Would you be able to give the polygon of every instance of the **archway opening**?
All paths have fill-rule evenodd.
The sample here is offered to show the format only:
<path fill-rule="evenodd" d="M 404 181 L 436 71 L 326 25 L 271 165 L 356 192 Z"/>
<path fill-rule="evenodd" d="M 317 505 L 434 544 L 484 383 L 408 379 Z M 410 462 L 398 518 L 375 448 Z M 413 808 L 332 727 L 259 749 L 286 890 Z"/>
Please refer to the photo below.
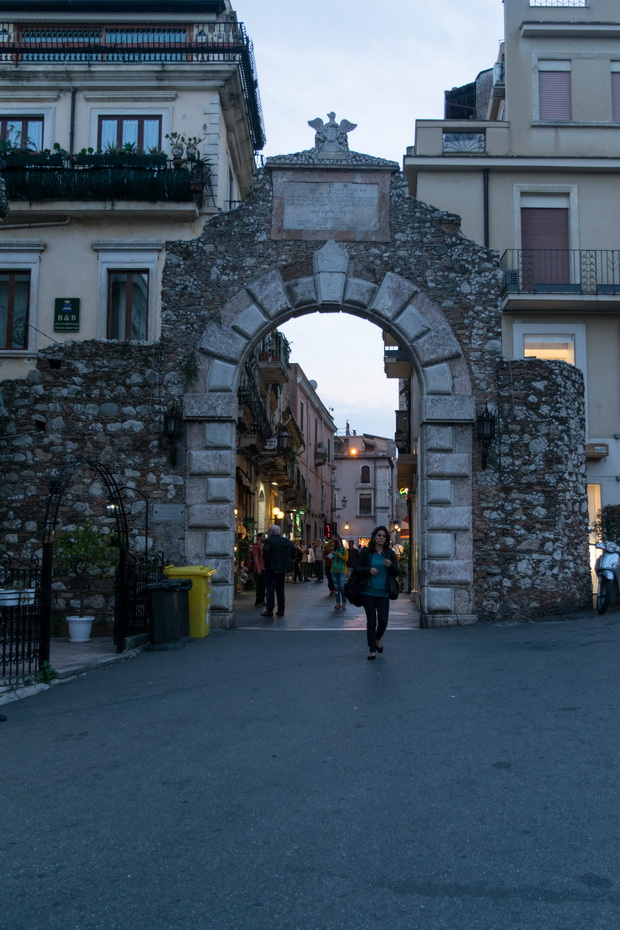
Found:
<path fill-rule="evenodd" d="M 293 585 L 323 580 L 324 572 L 314 564 L 313 551 L 337 535 L 355 550 L 366 544 L 375 525 L 386 525 L 399 558 L 401 590 L 408 599 L 416 592 L 417 566 L 412 566 L 412 503 L 415 499 L 417 459 L 411 454 L 417 433 L 411 426 L 411 390 L 413 367 L 410 351 L 378 324 L 339 308 L 297 314 L 270 331 L 250 350 L 241 373 L 236 471 L 236 559 L 235 610 L 238 614 L 257 588 L 256 607 L 262 606 L 262 589 L 255 570 L 257 536 L 276 523 L 302 554 L 287 580 Z M 257 409 L 260 396 L 264 413 Z"/>

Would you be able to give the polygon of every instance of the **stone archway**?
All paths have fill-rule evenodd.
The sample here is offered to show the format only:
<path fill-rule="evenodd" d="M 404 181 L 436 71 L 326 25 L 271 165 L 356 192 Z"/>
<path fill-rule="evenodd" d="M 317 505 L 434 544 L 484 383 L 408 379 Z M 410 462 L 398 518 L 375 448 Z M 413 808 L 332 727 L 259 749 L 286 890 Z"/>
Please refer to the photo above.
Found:
<path fill-rule="evenodd" d="M 287 281 L 274 269 L 249 282 L 224 305 L 217 320 L 209 321 L 199 345 L 201 365 L 198 381 L 203 390 L 185 396 L 184 411 L 188 426 L 186 555 L 193 561 L 207 560 L 216 570 L 212 600 L 213 624 L 225 628 L 234 624 L 233 546 L 234 540 L 233 521 L 237 402 L 237 391 L 242 363 L 252 349 L 267 333 L 293 317 L 317 311 L 344 311 L 364 318 L 390 333 L 409 351 L 420 385 L 420 444 L 419 453 L 421 538 L 420 606 L 423 626 L 475 622 L 473 593 L 472 496 L 471 451 L 475 404 L 469 372 L 460 346 L 441 308 L 412 282 L 388 270 L 378 285 L 351 274 L 346 246 L 331 240 L 314 251 L 311 274 Z"/>

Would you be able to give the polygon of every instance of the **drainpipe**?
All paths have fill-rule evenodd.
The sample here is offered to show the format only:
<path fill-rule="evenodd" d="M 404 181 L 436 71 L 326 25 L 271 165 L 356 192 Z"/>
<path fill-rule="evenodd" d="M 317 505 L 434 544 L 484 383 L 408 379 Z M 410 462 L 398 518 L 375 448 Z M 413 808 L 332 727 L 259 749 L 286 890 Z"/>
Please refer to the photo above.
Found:
<path fill-rule="evenodd" d="M 72 88 L 71 93 L 70 125 L 69 150 L 69 154 L 74 154 L 75 121 L 75 110 L 76 92 L 75 88 Z"/>
<path fill-rule="evenodd" d="M 38 222 L 2 225 L 0 228 L 1 230 L 12 229 L 37 228 L 55 226 L 65 226 L 72 222 L 72 217 L 67 217 L 61 221 Z"/>
<path fill-rule="evenodd" d="M 483 169 L 483 219 L 484 229 L 483 234 L 485 247 L 489 249 L 489 169 Z"/>

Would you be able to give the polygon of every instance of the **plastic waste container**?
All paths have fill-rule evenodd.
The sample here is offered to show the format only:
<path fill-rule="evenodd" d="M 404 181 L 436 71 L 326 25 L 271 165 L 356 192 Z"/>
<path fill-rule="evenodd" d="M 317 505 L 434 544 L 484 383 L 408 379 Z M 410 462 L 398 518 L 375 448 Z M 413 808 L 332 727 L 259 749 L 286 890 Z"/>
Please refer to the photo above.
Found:
<path fill-rule="evenodd" d="M 192 585 L 189 595 L 189 633 L 192 638 L 204 638 L 210 634 L 210 613 L 212 589 L 211 584 L 211 578 L 217 571 L 210 566 L 199 565 L 183 566 L 170 566 L 164 568 L 165 577 L 172 579 L 184 578 L 192 580 Z"/>
<path fill-rule="evenodd" d="M 178 643 L 183 639 L 189 638 L 189 595 L 193 582 L 189 579 L 163 579 L 146 585 L 144 589 L 149 594 L 150 632 L 151 644 L 158 646 L 164 646 Z"/>

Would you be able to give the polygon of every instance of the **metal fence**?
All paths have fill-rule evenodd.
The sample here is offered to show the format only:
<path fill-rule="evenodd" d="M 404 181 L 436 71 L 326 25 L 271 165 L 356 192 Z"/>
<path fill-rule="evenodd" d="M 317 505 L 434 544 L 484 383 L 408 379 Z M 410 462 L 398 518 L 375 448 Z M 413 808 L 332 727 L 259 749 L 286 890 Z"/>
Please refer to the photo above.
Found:
<path fill-rule="evenodd" d="M 573 293 L 587 295 L 610 294 L 620 294 L 620 250 L 564 250 L 560 249 L 532 250 L 508 250 L 501 256 L 500 265 L 504 275 L 503 286 L 504 292 L 529 293 Z"/>
<path fill-rule="evenodd" d="M 35 559 L 28 566 L 18 566 L 6 560 L 0 563 L 0 683 L 14 683 L 33 676 L 40 669 L 42 658 L 45 654 L 44 632 L 41 620 L 40 600 L 41 584 L 41 566 Z"/>
<path fill-rule="evenodd" d="M 116 591 L 114 641 L 118 652 L 122 652 L 131 646 L 131 642 L 139 638 L 146 639 L 150 631 L 149 594 L 144 586 L 163 579 L 165 562 L 163 553 L 148 557 L 137 557 L 125 550 L 121 554 L 116 581 Z"/>

